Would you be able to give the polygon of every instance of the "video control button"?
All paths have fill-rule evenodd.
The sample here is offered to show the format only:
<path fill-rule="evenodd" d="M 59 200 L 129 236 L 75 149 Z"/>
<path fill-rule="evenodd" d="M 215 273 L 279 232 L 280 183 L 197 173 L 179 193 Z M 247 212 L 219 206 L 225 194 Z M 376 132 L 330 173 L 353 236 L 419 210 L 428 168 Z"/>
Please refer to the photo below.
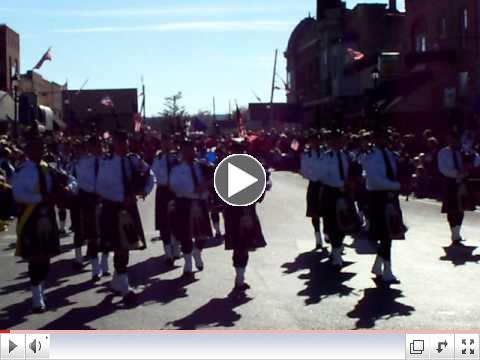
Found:
<path fill-rule="evenodd" d="M 260 162 L 252 156 L 243 154 L 231 155 L 220 162 L 215 171 L 214 180 L 214 185 L 217 195 L 226 203 L 233 206 L 247 206 L 253 204 L 261 198 L 266 188 L 266 171 Z"/>
<path fill-rule="evenodd" d="M 428 334 L 406 334 L 406 360 L 417 359 L 429 359 L 430 355 L 430 339 Z"/>
<path fill-rule="evenodd" d="M 480 360 L 479 351 L 479 334 L 455 334 L 455 359 L 466 360 Z"/>
<path fill-rule="evenodd" d="M 455 336 L 452 334 L 430 334 L 430 359 L 455 359 Z"/>
<path fill-rule="evenodd" d="M 26 334 L 26 360 L 33 359 L 50 359 L 50 334 Z"/>
<path fill-rule="evenodd" d="M 25 334 L 1 334 L 1 359 L 12 360 L 25 359 Z"/>

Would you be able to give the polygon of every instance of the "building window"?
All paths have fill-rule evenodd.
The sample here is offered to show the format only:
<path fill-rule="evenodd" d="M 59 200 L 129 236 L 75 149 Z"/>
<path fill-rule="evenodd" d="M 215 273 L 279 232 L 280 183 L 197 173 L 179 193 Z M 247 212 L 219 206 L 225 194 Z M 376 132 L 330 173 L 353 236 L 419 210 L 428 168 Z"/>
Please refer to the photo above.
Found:
<path fill-rule="evenodd" d="M 467 32 L 468 31 L 469 21 L 468 9 L 465 8 L 463 11 L 462 16 L 462 30 L 463 32 Z"/>
<path fill-rule="evenodd" d="M 445 39 L 447 36 L 447 21 L 446 17 L 442 17 L 439 22 L 439 38 L 441 39 Z"/>
<path fill-rule="evenodd" d="M 425 34 L 421 34 L 416 37 L 416 51 L 419 52 L 426 52 L 427 50 L 427 39 Z"/>
<path fill-rule="evenodd" d="M 459 95 L 462 96 L 466 96 L 468 95 L 469 79 L 469 73 L 467 72 L 461 72 L 463 73 L 459 73 L 458 77 L 459 85 Z"/>

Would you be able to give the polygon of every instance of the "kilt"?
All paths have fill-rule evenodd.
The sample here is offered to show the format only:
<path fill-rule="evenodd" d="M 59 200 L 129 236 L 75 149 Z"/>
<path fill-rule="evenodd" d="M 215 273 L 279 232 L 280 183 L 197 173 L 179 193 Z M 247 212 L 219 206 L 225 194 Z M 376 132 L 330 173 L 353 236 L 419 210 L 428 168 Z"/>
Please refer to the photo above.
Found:
<path fill-rule="evenodd" d="M 28 261 L 33 258 L 40 257 L 44 257 L 51 258 L 60 254 L 60 243 L 59 232 L 56 220 L 56 216 L 54 208 L 40 203 L 32 208 L 33 205 L 22 207 L 17 225 L 17 240 L 16 255 Z"/>
<path fill-rule="evenodd" d="M 82 235 L 84 236 L 84 240 L 92 240 L 97 239 L 99 235 L 97 231 L 98 227 L 97 226 L 98 219 L 97 218 L 97 213 L 98 197 L 96 194 L 87 192 L 80 190 L 79 194 L 80 200 L 81 221 L 82 231 Z"/>
<path fill-rule="evenodd" d="M 383 239 L 390 239 L 391 236 L 387 222 L 386 212 L 388 203 L 394 203 L 400 208 L 398 196 L 395 192 L 383 191 L 368 191 L 368 212 L 370 221 L 369 238 L 372 241 L 376 242 Z"/>
<path fill-rule="evenodd" d="M 173 193 L 168 186 L 157 185 L 155 200 L 155 229 L 161 232 L 160 233 L 161 237 L 171 235 L 171 230 L 170 220 L 168 209 L 168 204 L 176 198 Z"/>
<path fill-rule="evenodd" d="M 458 197 L 458 193 L 461 183 L 457 183 L 456 179 L 446 178 L 444 184 L 444 188 L 442 206 L 442 210 L 441 208 L 442 213 L 456 213 L 466 211 L 475 211 L 475 205 L 473 200 L 467 205 L 465 209 L 461 210 Z"/>
<path fill-rule="evenodd" d="M 310 181 L 308 185 L 307 192 L 306 200 L 307 206 L 306 217 L 318 217 L 322 216 L 323 211 L 322 207 L 323 199 L 322 201 L 323 186 L 320 182 Z"/>
<path fill-rule="evenodd" d="M 255 251 L 256 249 L 266 247 L 266 242 L 264 237 L 259 219 L 256 212 L 256 203 L 247 207 L 242 207 L 226 206 L 224 214 L 225 224 L 225 250 L 240 250 Z M 248 217 L 250 222 L 248 227 L 245 227 L 245 222 L 241 220 L 244 217 Z"/>
<path fill-rule="evenodd" d="M 213 237 L 212 229 L 208 212 L 206 200 L 195 200 L 184 198 L 176 198 L 175 203 L 175 208 L 173 228 L 175 236 L 180 242 L 202 237 Z M 200 208 L 201 214 L 201 219 L 193 229 L 191 223 L 192 219 L 191 210 L 194 203 L 196 201 Z"/>
<path fill-rule="evenodd" d="M 102 205 L 102 209 L 100 215 L 100 244 L 103 251 L 120 251 L 125 250 L 120 243 L 119 222 L 119 215 L 121 211 L 126 210 L 131 216 L 137 227 L 137 231 L 143 241 L 144 246 L 146 249 L 146 244 L 145 237 L 137 204 L 131 207 L 126 208 L 123 203 L 119 203 L 106 200 L 103 200 Z"/>

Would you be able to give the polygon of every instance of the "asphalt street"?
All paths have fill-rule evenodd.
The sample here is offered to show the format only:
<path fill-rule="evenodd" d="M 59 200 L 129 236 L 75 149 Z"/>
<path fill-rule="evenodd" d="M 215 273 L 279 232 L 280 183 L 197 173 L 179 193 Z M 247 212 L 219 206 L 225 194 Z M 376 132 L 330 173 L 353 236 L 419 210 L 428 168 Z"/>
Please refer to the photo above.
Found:
<path fill-rule="evenodd" d="M 410 230 L 405 241 L 395 241 L 393 247 L 393 268 L 402 283 L 389 288 L 377 287 L 369 271 L 374 259 L 374 249 L 364 237 L 347 238 L 345 253 L 346 266 L 340 274 L 333 273 L 323 253 L 312 251 L 314 244 L 313 230 L 305 214 L 306 182 L 297 175 L 289 173 L 274 173 L 273 187 L 258 210 L 269 247 L 252 254 L 246 277 L 251 287 L 244 296 L 230 296 L 234 275 L 230 254 L 219 241 L 210 241 L 204 253 L 205 271 L 195 274 L 195 279 L 188 281 L 181 278 L 183 262 L 179 260 L 174 271 L 163 266 L 163 248 L 161 242 L 149 240 L 157 235 L 154 230 L 154 195 L 141 202 L 142 219 L 149 244 L 148 250 L 132 253 L 130 264 L 131 282 L 139 296 L 139 305 L 132 309 L 124 309 L 120 298 L 113 296 L 106 287 L 109 279 L 105 279 L 96 286 L 92 285 L 88 266 L 81 274 L 72 269 L 73 250 L 71 236 L 62 240 L 63 254 L 54 259 L 46 293 L 48 311 L 43 314 L 31 314 L 29 283 L 25 263 L 13 256 L 15 240 L 14 229 L 0 235 L 0 328 L 17 329 L 298 329 L 480 329 L 479 301 L 480 297 L 480 253 L 477 247 L 480 240 L 480 213 L 469 213 L 466 217 L 463 234 L 467 241 L 463 247 L 450 247 L 449 230 L 439 204 L 432 201 L 414 200 L 402 203 L 406 222 Z"/>

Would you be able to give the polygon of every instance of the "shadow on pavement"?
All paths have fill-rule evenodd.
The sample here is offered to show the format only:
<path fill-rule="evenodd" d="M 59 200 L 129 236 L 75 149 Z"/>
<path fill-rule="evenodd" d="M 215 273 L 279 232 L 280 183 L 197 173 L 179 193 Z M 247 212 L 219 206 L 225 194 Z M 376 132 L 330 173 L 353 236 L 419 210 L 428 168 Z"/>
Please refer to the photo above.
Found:
<path fill-rule="evenodd" d="M 400 303 L 396 300 L 403 297 L 402 291 L 384 286 L 377 286 L 377 287 L 364 290 L 364 294 L 352 311 L 347 314 L 348 318 L 357 319 L 355 329 L 374 328 L 377 320 L 386 320 L 400 316 L 410 316 L 415 311 L 414 307 Z"/>
<path fill-rule="evenodd" d="M 188 297 L 187 288 L 190 285 L 198 281 L 198 279 L 181 277 L 180 278 L 167 280 L 155 279 L 151 280 L 145 289 L 138 296 L 138 305 L 147 305 L 159 303 L 164 304 L 170 303 L 177 299 Z"/>
<path fill-rule="evenodd" d="M 152 258 L 149 258 L 142 262 L 136 263 L 128 267 L 128 271 L 130 283 L 135 286 L 140 285 L 144 285 L 148 284 L 150 279 L 162 274 L 164 274 L 173 271 L 179 267 L 177 266 L 173 267 L 169 267 L 165 265 L 165 258 L 164 255 Z M 182 260 L 176 260 L 177 263 Z"/>
<path fill-rule="evenodd" d="M 465 265 L 469 262 L 478 263 L 480 260 L 480 255 L 473 255 L 473 251 L 477 249 L 477 247 L 460 245 L 451 245 L 448 247 L 444 247 L 445 256 L 440 257 L 440 260 L 445 261 L 450 261 L 455 266 L 461 266 Z"/>
<path fill-rule="evenodd" d="M 98 304 L 87 307 L 77 308 L 73 308 L 59 318 L 49 323 L 42 328 L 42 330 L 92 330 L 93 328 L 87 325 L 88 323 L 109 315 L 122 308 L 117 304 L 113 303 L 114 295 L 108 295 Z"/>
<path fill-rule="evenodd" d="M 353 278 L 356 274 L 343 271 L 339 272 L 330 265 L 329 261 L 325 261 L 327 254 L 318 252 L 307 252 L 298 255 L 294 262 L 282 265 L 285 274 L 292 274 L 304 270 L 309 270 L 309 272 L 299 275 L 298 278 L 302 280 L 306 280 L 305 285 L 305 289 L 299 292 L 297 296 L 306 297 L 304 305 L 311 305 L 320 303 L 324 299 L 333 296 L 343 297 L 351 294 L 354 289 L 343 284 Z M 351 262 L 344 262 L 344 268 L 352 264 Z"/>
<path fill-rule="evenodd" d="M 361 255 L 363 254 L 367 254 L 371 255 L 377 253 L 376 244 L 369 240 L 368 237 L 368 233 L 366 232 L 362 232 L 357 234 L 352 235 L 353 241 L 349 246 L 349 244 L 345 244 L 346 247 L 354 249 L 356 253 Z"/>
<path fill-rule="evenodd" d="M 199 328 L 212 327 L 231 327 L 235 326 L 235 323 L 241 319 L 241 315 L 234 310 L 234 309 L 251 301 L 252 299 L 242 292 L 238 293 L 232 292 L 224 298 L 216 298 L 212 299 L 207 303 L 182 319 L 167 323 L 167 325 L 174 326 L 179 330 L 194 330 Z"/>

